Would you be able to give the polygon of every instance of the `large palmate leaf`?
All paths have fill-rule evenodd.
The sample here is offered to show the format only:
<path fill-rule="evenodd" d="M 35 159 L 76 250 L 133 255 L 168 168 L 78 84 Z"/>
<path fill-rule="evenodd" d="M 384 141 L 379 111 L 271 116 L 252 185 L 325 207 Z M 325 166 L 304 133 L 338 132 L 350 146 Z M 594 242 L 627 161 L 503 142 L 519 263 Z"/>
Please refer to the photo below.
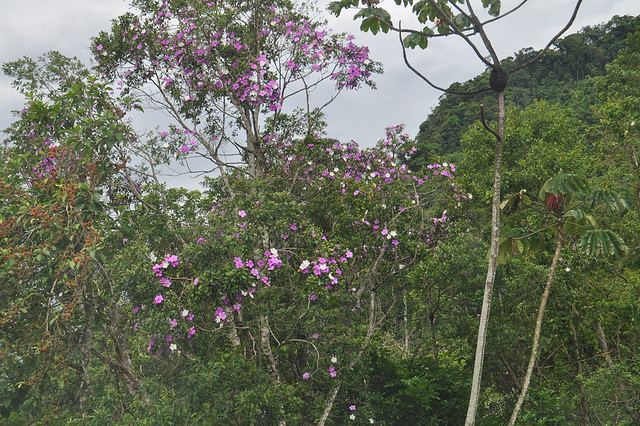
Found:
<path fill-rule="evenodd" d="M 526 249 L 525 245 L 522 240 L 517 239 L 514 237 L 509 237 L 507 238 L 501 238 L 500 240 L 498 256 L 498 261 L 500 264 L 504 264 L 508 256 L 514 256 L 521 255 Z"/>
<path fill-rule="evenodd" d="M 618 211 L 622 211 L 626 210 L 627 206 L 626 202 L 617 192 L 610 189 L 598 189 L 591 194 L 589 202 L 592 207 L 598 205 L 603 206 L 609 212 Z"/>
<path fill-rule="evenodd" d="M 587 179 L 580 175 L 563 172 L 561 172 L 557 175 L 547 180 L 541 189 L 539 194 L 540 200 L 545 200 L 547 194 L 563 195 L 567 194 L 576 195 L 588 195 L 591 191 Z"/>
<path fill-rule="evenodd" d="M 579 249 L 589 256 L 594 255 L 609 255 L 618 256 L 622 255 L 628 251 L 628 247 L 625 245 L 623 240 L 614 232 L 610 230 L 590 230 L 585 233 L 578 242 L 578 249 Z"/>

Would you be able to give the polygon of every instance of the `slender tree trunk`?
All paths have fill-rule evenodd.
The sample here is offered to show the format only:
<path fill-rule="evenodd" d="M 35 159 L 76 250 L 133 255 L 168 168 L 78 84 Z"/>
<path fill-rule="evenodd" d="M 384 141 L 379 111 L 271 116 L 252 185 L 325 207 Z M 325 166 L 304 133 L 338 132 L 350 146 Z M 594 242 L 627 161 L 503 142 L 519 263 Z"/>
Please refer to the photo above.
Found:
<path fill-rule="evenodd" d="M 270 343 L 270 329 L 268 316 L 263 314 L 259 319 L 260 339 L 262 351 L 266 361 L 267 368 L 269 372 L 275 379 L 278 384 L 281 380 L 277 363 L 273 354 Z"/>
<path fill-rule="evenodd" d="M 604 355 L 607 366 L 610 370 L 613 370 L 614 364 L 610 355 L 608 346 L 606 336 L 602 327 L 600 319 L 599 318 L 596 324 L 597 338 L 600 348 Z M 622 399 L 624 401 L 627 411 L 636 425 L 640 421 L 640 417 L 637 410 L 629 400 L 626 394 L 625 385 L 616 374 L 616 380 L 620 394 L 618 399 Z"/>
<path fill-rule="evenodd" d="M 576 380 L 580 392 L 581 398 L 581 405 L 583 412 L 583 420 L 585 424 L 591 424 L 591 420 L 590 416 L 588 403 L 585 394 L 584 389 L 584 385 L 580 379 L 583 375 L 583 371 L 581 357 L 582 357 L 580 349 L 578 337 L 576 327 L 575 327 L 573 318 L 572 316 L 571 323 L 571 328 L 574 348 L 576 356 L 578 378 L 577 376 Z M 574 306 L 572 307 L 572 311 L 577 314 L 578 313 Z M 559 304 L 556 305 L 560 308 Z"/>
<path fill-rule="evenodd" d="M 368 326 L 364 341 L 363 342 L 361 348 L 358 353 L 350 362 L 348 366 L 349 370 L 353 369 L 356 363 L 360 358 L 371 340 L 375 331 L 376 325 L 376 315 L 375 311 L 376 307 L 376 293 L 374 289 L 370 289 L 370 306 Z M 324 426 L 329 416 L 342 383 L 341 379 L 331 390 L 320 420 L 316 426 Z M 369 285 L 373 286 L 373 282 L 369 281 Z"/>
<path fill-rule="evenodd" d="M 558 232 L 557 243 L 544 292 L 540 304 L 537 317 L 532 348 L 528 368 L 524 380 L 521 392 L 509 422 L 510 426 L 514 425 L 526 397 L 529 385 L 537 359 L 539 351 L 539 346 L 541 331 L 546 305 L 552 285 L 555 272 L 562 248 L 563 240 L 563 233 L 561 222 L 558 226 Z"/>
<path fill-rule="evenodd" d="M 406 289 L 403 289 L 403 315 L 404 337 L 404 348 L 405 356 L 409 356 L 409 341 L 408 318 L 408 311 L 407 298 Z"/>
<path fill-rule="evenodd" d="M 496 145 L 494 159 L 494 169 L 492 211 L 491 244 L 489 262 L 485 284 L 477 342 L 471 391 L 465 426 L 474 426 L 480 393 L 483 365 L 491 303 L 496 272 L 497 268 L 500 232 L 501 175 L 506 117 L 505 95 L 503 90 L 498 95 L 498 127 L 496 135 Z"/>
<path fill-rule="evenodd" d="M 93 344 L 95 317 L 94 295 L 90 280 L 85 288 L 85 293 L 83 302 L 83 306 L 86 317 L 86 322 L 79 342 L 80 358 L 80 363 L 78 368 L 79 380 L 79 387 L 76 395 L 76 399 L 80 406 L 83 406 L 85 401 L 94 394 L 91 383 L 91 379 L 89 369 L 89 365 L 91 358 L 91 351 Z"/>

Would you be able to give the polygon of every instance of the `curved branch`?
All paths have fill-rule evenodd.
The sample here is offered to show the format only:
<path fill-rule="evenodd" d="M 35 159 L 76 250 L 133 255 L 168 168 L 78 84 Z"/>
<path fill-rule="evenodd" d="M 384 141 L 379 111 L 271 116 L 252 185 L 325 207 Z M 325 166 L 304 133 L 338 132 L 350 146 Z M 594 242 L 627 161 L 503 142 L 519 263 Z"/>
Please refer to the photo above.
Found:
<path fill-rule="evenodd" d="M 481 121 L 486 130 L 496 137 L 496 138 L 500 138 L 497 132 L 488 125 L 485 119 L 484 108 L 484 104 L 480 104 Z"/>
<path fill-rule="evenodd" d="M 413 72 L 430 86 L 435 89 L 446 93 L 460 95 L 470 95 L 483 93 L 488 91 L 492 89 L 487 88 L 475 91 L 465 91 L 465 92 L 448 89 L 443 88 L 438 86 L 433 83 L 415 68 L 411 65 L 408 59 L 406 52 L 406 47 L 405 47 L 401 37 L 401 30 L 399 33 L 399 37 L 402 48 L 403 58 L 406 65 Z"/>
<path fill-rule="evenodd" d="M 451 19 L 442 9 L 435 0 L 429 0 L 429 2 L 437 11 L 443 19 L 453 30 L 455 34 L 463 38 L 464 40 L 472 49 L 478 58 L 486 65 L 491 68 L 494 68 L 498 62 L 492 48 L 490 43 L 488 44 L 488 39 L 486 36 L 482 37 L 483 42 L 496 62 L 496 64 L 493 64 L 485 59 L 485 58 L 467 35 L 463 31 L 459 29 Z M 479 25 L 479 21 L 473 12 L 471 15 L 471 21 L 481 29 L 481 25 Z M 469 6 L 471 13 L 472 11 L 470 4 Z"/>
<path fill-rule="evenodd" d="M 520 4 L 516 6 L 507 12 L 504 13 L 499 16 L 492 19 L 490 19 L 484 22 L 483 25 L 489 24 L 497 21 L 507 16 L 516 11 L 524 5 L 529 0 L 523 0 Z"/>
<path fill-rule="evenodd" d="M 572 15 L 570 19 L 567 23 L 548 43 L 545 47 L 537 56 L 526 62 L 508 71 L 509 75 L 534 63 L 541 59 L 542 57 L 557 40 L 560 36 L 564 34 L 571 26 L 575 20 L 576 17 L 583 0 L 578 0 L 575 7 Z"/>

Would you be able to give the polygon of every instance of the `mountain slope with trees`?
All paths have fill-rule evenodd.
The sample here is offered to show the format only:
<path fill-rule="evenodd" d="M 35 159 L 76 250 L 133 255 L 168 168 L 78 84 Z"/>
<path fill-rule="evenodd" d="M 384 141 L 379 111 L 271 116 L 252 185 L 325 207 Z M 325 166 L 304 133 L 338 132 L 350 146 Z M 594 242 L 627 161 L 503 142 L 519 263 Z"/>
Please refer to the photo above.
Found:
<path fill-rule="evenodd" d="M 511 89 L 506 92 L 507 107 L 525 107 L 538 100 L 545 100 L 571 109 L 576 117 L 586 125 L 594 124 L 597 120 L 591 107 L 599 103 L 593 78 L 604 75 L 606 66 L 614 60 L 629 34 L 640 30 L 640 17 L 617 16 L 604 24 L 584 28 L 580 31 L 558 40 L 553 49 L 534 64 L 511 75 L 508 85 Z M 422 124 L 416 138 L 418 151 L 412 160 L 412 167 L 419 168 L 432 155 L 450 155 L 460 150 L 460 138 L 468 127 L 479 119 L 480 104 L 484 104 L 486 115 L 490 117 L 497 107 L 494 97 L 487 93 L 460 97 L 454 94 L 444 94 L 437 105 Z M 505 69 L 514 68 L 536 56 L 539 52 L 528 47 L 505 59 Z M 450 88 L 455 90 L 470 91 L 486 86 L 490 74 L 486 72 L 464 83 L 455 83 Z"/>

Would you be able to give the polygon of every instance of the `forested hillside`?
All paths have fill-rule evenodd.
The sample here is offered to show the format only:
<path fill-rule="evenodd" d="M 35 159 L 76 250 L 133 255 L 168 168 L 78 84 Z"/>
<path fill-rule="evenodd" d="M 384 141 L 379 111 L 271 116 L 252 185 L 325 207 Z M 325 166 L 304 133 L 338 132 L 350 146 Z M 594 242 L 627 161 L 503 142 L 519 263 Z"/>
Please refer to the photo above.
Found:
<path fill-rule="evenodd" d="M 94 68 L 55 52 L 2 64 L 26 103 L 4 135 L 0 169 L 0 424 L 179 425 L 461 425 L 469 408 L 480 323 L 490 316 L 483 309 L 492 225 L 495 96 L 443 97 L 414 142 L 400 125 L 391 125 L 373 148 L 326 137 L 323 108 L 345 91 L 366 88 L 382 67 L 347 35 L 333 33 L 308 9 L 292 1 L 135 1 L 135 8 L 90 41 Z M 640 17 L 615 17 L 611 22 L 564 37 L 540 62 L 511 76 L 502 165 L 497 268 L 478 406 L 470 424 L 489 425 L 517 424 L 632 425 L 640 423 Z M 383 28 L 388 22 L 376 2 L 340 1 L 335 8 L 358 6 L 367 28 Z M 446 34 L 456 23 L 470 25 L 464 16 L 430 9 L 422 18 Z M 133 119 L 151 108 L 162 110 L 167 121 L 144 135 L 135 131 Z M 174 168 L 201 184 L 201 191 L 163 183 L 163 171 Z M 514 67 L 536 53 L 525 49 L 503 63 Z M 476 2 L 494 16 L 501 15 L 499 0 Z M 486 74 L 459 86 L 472 89 L 489 83 Z M 478 122 L 479 104 L 484 102 L 487 122 Z M 283 113 L 290 101 L 304 107 Z"/>
<path fill-rule="evenodd" d="M 586 126 L 594 124 L 597 120 L 592 107 L 598 103 L 594 78 L 605 74 L 606 65 L 613 61 L 624 44 L 628 35 L 640 30 L 640 17 L 616 16 L 609 22 L 591 27 L 586 27 L 577 33 L 566 36 L 555 43 L 555 48 L 543 56 L 538 62 L 511 75 L 506 93 L 506 104 L 511 107 L 526 107 L 539 100 L 545 100 L 564 108 L 570 108 L 575 118 Z M 421 125 L 416 140 L 418 152 L 411 162 L 418 168 L 432 155 L 450 155 L 460 150 L 460 138 L 469 126 L 479 119 L 479 105 L 484 104 L 489 117 L 496 107 L 495 97 L 490 92 L 476 95 L 464 96 L 448 94 L 442 96 L 438 104 Z M 524 48 L 512 57 L 505 59 L 505 69 L 515 68 L 540 53 L 530 48 Z M 490 75 L 486 72 L 469 81 L 452 85 L 452 89 L 470 91 L 486 86 Z"/>

